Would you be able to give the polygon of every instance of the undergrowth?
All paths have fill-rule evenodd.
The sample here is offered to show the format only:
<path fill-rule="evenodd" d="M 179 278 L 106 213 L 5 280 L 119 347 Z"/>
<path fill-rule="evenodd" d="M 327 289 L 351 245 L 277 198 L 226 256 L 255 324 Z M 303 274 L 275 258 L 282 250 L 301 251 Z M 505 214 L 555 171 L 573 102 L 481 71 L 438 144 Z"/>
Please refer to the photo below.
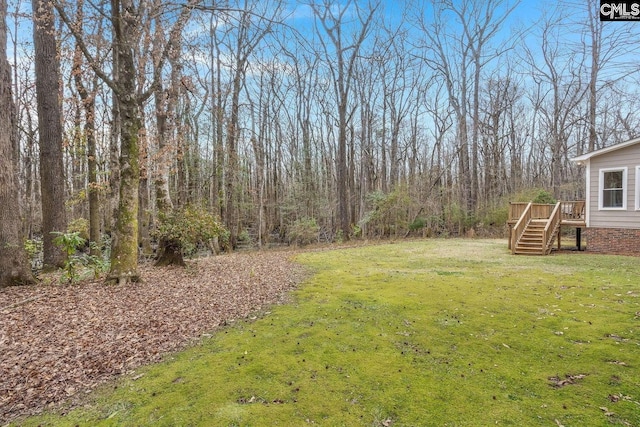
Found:
<path fill-rule="evenodd" d="M 292 302 L 220 330 L 191 349 L 169 357 L 165 363 L 145 368 L 103 391 L 84 406 L 63 417 L 53 414 L 25 421 L 25 425 L 116 425 L 307 426 L 485 426 L 489 425 L 542 426 L 640 426 L 640 269 L 637 258 L 570 253 L 541 257 L 511 256 L 504 241 L 431 240 L 426 241 L 304 253 L 297 259 L 316 273 L 293 294 Z"/>

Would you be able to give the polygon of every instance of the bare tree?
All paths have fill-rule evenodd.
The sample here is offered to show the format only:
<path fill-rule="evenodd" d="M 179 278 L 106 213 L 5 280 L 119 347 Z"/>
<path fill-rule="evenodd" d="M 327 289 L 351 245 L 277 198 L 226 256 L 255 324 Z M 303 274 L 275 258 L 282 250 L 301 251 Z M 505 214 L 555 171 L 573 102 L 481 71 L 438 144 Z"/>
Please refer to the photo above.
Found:
<path fill-rule="evenodd" d="M 140 107 L 151 95 L 155 86 L 161 77 L 162 64 L 155 68 L 150 84 L 145 89 L 138 79 L 135 54 L 137 36 L 147 12 L 143 4 L 137 5 L 131 0 L 111 0 L 110 20 L 112 25 L 113 49 L 113 76 L 95 60 L 86 40 L 78 30 L 77 24 L 72 23 L 63 4 L 57 4 L 57 9 L 62 19 L 74 36 L 79 47 L 94 71 L 112 90 L 120 118 L 119 199 L 113 236 L 109 271 L 107 282 L 123 283 L 140 281 L 138 269 L 138 226 L 140 167 L 139 162 L 140 146 L 141 114 Z M 172 28 L 161 59 L 165 60 L 173 39 L 181 32 L 189 17 L 194 1 L 180 8 L 180 13 Z"/>
<path fill-rule="evenodd" d="M 588 90 L 587 96 L 588 104 L 587 122 L 588 130 L 588 140 L 587 151 L 592 151 L 601 147 L 607 140 L 598 140 L 599 127 L 606 127 L 607 123 L 598 119 L 598 99 L 603 89 L 611 90 L 613 84 L 640 70 L 635 57 L 640 50 L 640 46 L 636 43 L 630 43 L 626 41 L 637 39 L 640 35 L 637 26 L 631 25 L 626 26 L 610 25 L 615 23 L 601 21 L 598 13 L 600 3 L 596 0 L 588 0 L 585 4 L 587 11 L 587 21 L 578 24 L 583 27 L 582 36 L 584 47 L 590 60 Z M 610 76 L 605 75 L 609 71 L 614 71 Z M 578 154 L 583 151 L 579 145 Z M 599 132 L 607 132 L 604 128 Z"/>
<path fill-rule="evenodd" d="M 585 96 L 587 87 L 584 83 L 583 79 L 585 75 L 584 53 L 581 49 L 577 50 L 573 49 L 564 42 L 564 33 L 568 30 L 563 26 L 561 17 L 557 16 L 547 17 L 541 27 L 541 37 L 540 52 L 534 52 L 528 48 L 524 50 L 527 62 L 531 68 L 531 74 L 538 88 L 535 103 L 546 134 L 540 136 L 545 142 L 545 148 L 543 152 L 549 151 L 549 155 L 540 166 L 547 170 L 550 177 L 550 184 L 555 197 L 560 197 L 560 187 L 563 182 L 563 171 L 568 158 L 570 136 L 576 125 L 580 119 L 575 116 L 575 112 L 579 107 Z"/>
<path fill-rule="evenodd" d="M 43 263 L 46 269 L 64 266 L 65 257 L 62 249 L 54 244 L 55 232 L 66 232 L 64 176 L 62 137 L 62 119 L 60 93 L 60 77 L 53 6 L 51 0 L 33 0 L 34 26 L 34 42 L 39 144 L 43 227 L 43 248 L 44 254 Z"/>
<path fill-rule="evenodd" d="M 325 1 L 321 4 L 314 3 L 310 5 L 321 27 L 316 29 L 323 51 L 324 60 L 332 79 L 335 99 L 338 106 L 338 126 L 337 180 L 338 215 L 339 228 L 344 238 L 348 239 L 351 233 L 349 210 L 349 197 L 347 157 L 347 141 L 349 128 L 353 113 L 349 109 L 349 103 L 353 81 L 355 76 L 355 65 L 361 51 L 364 42 L 370 32 L 376 11 L 380 3 L 368 3 L 366 7 L 362 7 L 358 2 L 349 0 L 345 5 L 336 5 L 329 1 Z M 345 21 L 351 13 L 357 18 L 357 26 L 351 34 L 344 34 L 348 29 Z M 325 42 L 325 35 L 329 38 Z"/>
<path fill-rule="evenodd" d="M 74 53 L 72 73 L 75 85 L 84 110 L 84 137 L 86 141 L 87 173 L 87 188 L 89 207 L 89 230 L 90 254 L 97 257 L 100 253 L 101 226 L 99 190 L 97 146 L 96 135 L 96 98 L 99 88 L 96 74 L 86 68 L 81 50 L 76 42 Z M 77 0 L 76 22 L 81 25 L 83 18 L 83 0 Z M 98 34 L 102 25 L 102 19 L 98 24 Z M 78 31 L 82 34 L 83 30 L 79 25 Z M 87 83 L 85 74 L 90 74 Z"/>
<path fill-rule="evenodd" d="M 18 194 L 18 183 L 14 160 L 14 143 L 16 136 L 15 109 L 12 96 L 11 68 L 7 59 L 7 29 L 6 25 L 7 5 L 6 0 L 0 0 L 0 287 L 17 284 L 25 284 L 33 282 L 33 279 L 21 236 L 21 223 Z"/>
<path fill-rule="evenodd" d="M 235 249 L 240 225 L 239 213 L 238 174 L 239 165 L 238 150 L 238 145 L 240 134 L 240 98 L 251 56 L 258 47 L 263 39 L 271 32 L 275 21 L 264 14 L 256 12 L 248 2 L 244 1 L 243 10 L 233 11 L 229 18 L 237 18 L 237 25 L 234 45 L 231 51 L 232 58 L 231 75 L 231 100 L 227 124 L 225 144 L 227 159 L 227 165 L 225 171 L 225 221 L 230 234 L 229 239 L 230 247 Z M 279 14 L 282 4 L 278 2 L 270 13 L 274 17 Z M 269 6 L 265 2 L 261 7 Z"/>
<path fill-rule="evenodd" d="M 180 76 L 180 71 L 175 61 L 180 52 L 181 43 L 177 39 L 169 52 L 170 63 L 172 67 L 170 82 L 168 88 L 164 88 L 162 81 L 158 82 L 154 90 L 157 149 L 158 153 L 155 159 L 156 172 L 154 181 L 156 196 L 156 206 L 160 215 L 168 214 L 173 207 L 169 189 L 169 174 L 175 149 L 175 142 L 172 137 L 175 127 L 175 111 L 177 100 L 177 82 Z M 163 40 L 165 31 L 163 21 L 157 17 L 156 22 L 155 41 L 153 50 L 154 62 L 155 67 L 161 64 Z M 159 7 L 159 2 L 157 2 L 156 7 Z M 181 38 L 181 34 L 176 37 Z"/>
<path fill-rule="evenodd" d="M 462 204 L 466 209 L 467 214 L 472 214 L 477 207 L 478 197 L 479 158 L 478 151 L 479 96 L 483 69 L 492 61 L 505 53 L 509 48 L 509 43 L 504 43 L 501 47 L 493 48 L 489 45 L 503 27 L 505 22 L 519 2 L 510 3 L 504 0 L 494 0 L 483 2 L 455 2 L 448 0 L 442 0 L 435 3 L 433 21 L 426 21 L 428 15 L 422 10 L 417 11 L 417 21 L 424 34 L 428 49 L 432 49 L 424 58 L 429 66 L 445 80 L 450 103 L 456 118 L 456 137 L 459 143 L 459 174 L 462 185 Z"/>

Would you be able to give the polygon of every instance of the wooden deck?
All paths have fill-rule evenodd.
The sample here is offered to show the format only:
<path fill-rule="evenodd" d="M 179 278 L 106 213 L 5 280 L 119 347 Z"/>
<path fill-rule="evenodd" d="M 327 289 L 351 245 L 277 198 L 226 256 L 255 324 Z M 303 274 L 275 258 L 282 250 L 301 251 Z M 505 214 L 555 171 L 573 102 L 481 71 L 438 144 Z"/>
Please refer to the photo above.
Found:
<path fill-rule="evenodd" d="M 578 229 L 577 245 L 580 250 L 579 230 L 586 226 L 585 217 L 585 201 L 562 201 L 555 204 L 542 204 L 522 202 L 510 202 L 508 219 L 509 231 L 509 247 L 513 254 L 545 255 L 550 253 L 554 240 L 557 240 L 559 249 L 561 242 L 561 231 L 563 226 L 574 227 Z"/>

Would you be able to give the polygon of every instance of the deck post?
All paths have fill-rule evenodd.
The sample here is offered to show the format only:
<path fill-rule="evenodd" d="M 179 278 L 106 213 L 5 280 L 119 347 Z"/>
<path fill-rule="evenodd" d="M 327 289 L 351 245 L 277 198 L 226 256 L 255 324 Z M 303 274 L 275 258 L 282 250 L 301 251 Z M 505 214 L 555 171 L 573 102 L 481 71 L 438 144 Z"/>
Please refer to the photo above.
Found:
<path fill-rule="evenodd" d="M 576 242 L 577 250 L 580 251 L 581 251 L 581 227 L 577 227 L 576 230 Z"/>

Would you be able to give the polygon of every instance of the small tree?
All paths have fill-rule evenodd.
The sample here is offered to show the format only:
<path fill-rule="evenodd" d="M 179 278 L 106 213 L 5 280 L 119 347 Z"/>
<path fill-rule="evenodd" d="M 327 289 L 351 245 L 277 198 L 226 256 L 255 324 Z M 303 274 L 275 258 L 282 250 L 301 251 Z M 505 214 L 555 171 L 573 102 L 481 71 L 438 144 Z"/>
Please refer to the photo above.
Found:
<path fill-rule="evenodd" d="M 319 226 L 314 218 L 303 218 L 296 220 L 289 228 L 288 233 L 288 239 L 290 243 L 294 243 L 302 246 L 318 241 Z"/>
<path fill-rule="evenodd" d="M 552 194 L 545 190 L 540 190 L 537 194 L 535 198 L 533 199 L 533 203 L 554 204 L 556 203 L 556 199 L 554 198 Z"/>
<path fill-rule="evenodd" d="M 373 237 L 388 237 L 402 235 L 408 230 L 410 220 L 408 214 L 412 204 L 411 198 L 405 186 L 399 186 L 389 193 L 385 193 L 381 191 L 375 191 L 367 195 L 367 203 L 369 207 L 368 211 L 360 222 L 360 224 L 368 236 Z"/>
<path fill-rule="evenodd" d="M 152 235 L 159 240 L 159 245 L 156 266 L 178 265 L 185 266 L 183 256 L 185 252 L 194 252 L 198 244 L 208 243 L 217 237 L 226 235 L 226 230 L 214 216 L 202 207 L 194 206 L 188 206 L 182 209 L 178 209 L 160 217 L 159 225 Z"/>
<path fill-rule="evenodd" d="M 53 243 L 61 249 L 65 255 L 64 266 L 64 273 L 61 280 L 70 284 L 74 283 L 79 279 L 78 268 L 77 268 L 81 263 L 80 259 L 76 255 L 77 249 L 85 244 L 86 240 L 80 236 L 80 232 L 76 231 L 63 233 L 59 232 L 52 232 L 54 235 Z"/>

